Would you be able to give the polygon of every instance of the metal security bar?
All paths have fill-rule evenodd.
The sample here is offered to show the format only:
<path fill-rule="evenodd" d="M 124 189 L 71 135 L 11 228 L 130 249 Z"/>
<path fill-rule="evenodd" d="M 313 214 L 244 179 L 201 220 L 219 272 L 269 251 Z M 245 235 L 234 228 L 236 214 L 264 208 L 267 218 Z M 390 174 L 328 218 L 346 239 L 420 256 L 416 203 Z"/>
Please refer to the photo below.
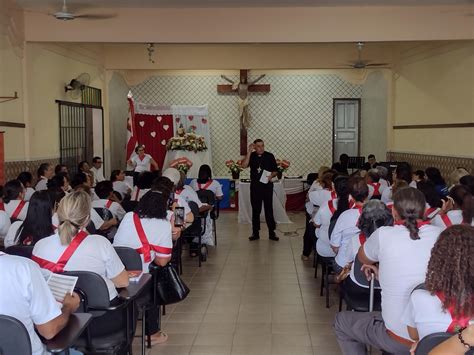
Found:
<path fill-rule="evenodd" d="M 98 107 L 102 106 L 102 102 L 101 89 L 96 88 L 88 86 L 84 86 L 82 90 L 81 89 L 82 103 L 84 104 Z"/>

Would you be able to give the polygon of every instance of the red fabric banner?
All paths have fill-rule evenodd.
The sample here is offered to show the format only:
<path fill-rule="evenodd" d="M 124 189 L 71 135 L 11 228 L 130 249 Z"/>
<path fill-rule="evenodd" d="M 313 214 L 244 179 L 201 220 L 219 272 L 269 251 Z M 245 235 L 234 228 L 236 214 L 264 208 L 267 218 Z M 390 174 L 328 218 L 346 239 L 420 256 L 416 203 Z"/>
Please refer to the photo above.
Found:
<path fill-rule="evenodd" d="M 135 113 L 134 121 L 135 125 L 135 132 L 137 136 L 138 143 L 145 146 L 145 152 L 151 155 L 158 165 L 160 169 L 162 169 L 166 154 L 166 145 L 168 140 L 174 135 L 173 120 L 173 115 L 155 115 Z"/>

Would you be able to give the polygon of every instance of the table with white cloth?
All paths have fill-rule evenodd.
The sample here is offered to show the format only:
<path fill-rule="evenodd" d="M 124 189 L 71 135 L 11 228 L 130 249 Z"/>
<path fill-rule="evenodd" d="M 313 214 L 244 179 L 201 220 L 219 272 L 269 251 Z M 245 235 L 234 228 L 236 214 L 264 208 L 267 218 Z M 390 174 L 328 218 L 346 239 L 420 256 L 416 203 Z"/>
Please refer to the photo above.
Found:
<path fill-rule="evenodd" d="M 250 182 L 243 182 L 241 181 L 236 183 L 236 190 L 238 190 L 238 205 L 239 203 L 238 219 L 239 223 L 250 224 L 252 223 L 252 210 L 250 198 Z M 273 183 L 273 211 L 275 220 L 277 224 L 285 224 L 292 223 L 287 214 L 285 209 L 286 201 L 286 195 L 283 183 L 278 181 Z M 261 221 L 265 221 L 263 202 L 262 204 L 262 212 L 260 217 Z"/>
<path fill-rule="evenodd" d="M 211 160 L 209 150 L 200 152 L 187 151 L 181 150 L 173 150 L 171 151 L 167 151 L 163 166 L 163 170 L 169 167 L 170 162 L 176 159 L 180 158 L 185 157 L 191 161 L 193 165 L 188 172 L 187 175 L 188 178 L 197 178 L 199 169 L 201 165 L 206 164 L 211 166 Z"/>

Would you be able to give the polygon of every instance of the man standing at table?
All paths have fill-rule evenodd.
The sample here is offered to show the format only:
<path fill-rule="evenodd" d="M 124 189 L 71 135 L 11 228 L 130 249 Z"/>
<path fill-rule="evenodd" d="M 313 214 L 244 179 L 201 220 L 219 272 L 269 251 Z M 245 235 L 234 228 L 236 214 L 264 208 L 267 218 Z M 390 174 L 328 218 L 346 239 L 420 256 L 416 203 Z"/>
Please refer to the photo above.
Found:
<path fill-rule="evenodd" d="M 277 175 L 277 164 L 274 156 L 272 153 L 265 151 L 264 142 L 260 139 L 256 139 L 249 147 L 248 152 L 242 164 L 243 168 L 251 167 L 250 176 L 251 180 L 250 187 L 250 197 L 252 209 L 252 227 L 253 233 L 249 240 L 251 241 L 259 239 L 260 223 L 260 216 L 263 202 L 266 222 L 269 232 L 269 239 L 276 241 L 280 240 L 275 233 L 276 224 L 274 219 L 273 210 L 273 187 L 272 178 Z"/>

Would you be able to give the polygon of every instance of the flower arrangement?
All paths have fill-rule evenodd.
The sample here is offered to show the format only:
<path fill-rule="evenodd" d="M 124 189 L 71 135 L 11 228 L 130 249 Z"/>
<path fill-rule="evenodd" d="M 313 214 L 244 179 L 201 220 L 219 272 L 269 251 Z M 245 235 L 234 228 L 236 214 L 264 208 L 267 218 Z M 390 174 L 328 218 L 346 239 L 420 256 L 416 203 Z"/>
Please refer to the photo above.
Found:
<path fill-rule="evenodd" d="M 242 160 L 237 160 L 236 162 L 232 160 L 229 160 L 225 162 L 226 167 L 228 168 L 230 173 L 234 174 L 238 174 L 243 170 L 242 165 Z"/>
<path fill-rule="evenodd" d="M 277 169 L 278 173 L 282 174 L 287 171 L 291 164 L 290 163 L 288 160 L 282 160 L 278 159 L 276 160 L 277 164 Z"/>
<path fill-rule="evenodd" d="M 199 152 L 204 151 L 208 149 L 205 141 L 204 137 L 195 133 L 197 127 L 193 125 L 189 128 L 189 132 L 187 134 L 181 124 L 177 131 L 178 135 L 169 139 L 167 143 L 167 150 L 179 150 Z"/>
<path fill-rule="evenodd" d="M 192 166 L 193 164 L 188 158 L 184 157 L 181 157 L 171 161 L 170 166 L 171 168 L 175 168 L 181 172 L 185 173 L 186 174 Z"/>

